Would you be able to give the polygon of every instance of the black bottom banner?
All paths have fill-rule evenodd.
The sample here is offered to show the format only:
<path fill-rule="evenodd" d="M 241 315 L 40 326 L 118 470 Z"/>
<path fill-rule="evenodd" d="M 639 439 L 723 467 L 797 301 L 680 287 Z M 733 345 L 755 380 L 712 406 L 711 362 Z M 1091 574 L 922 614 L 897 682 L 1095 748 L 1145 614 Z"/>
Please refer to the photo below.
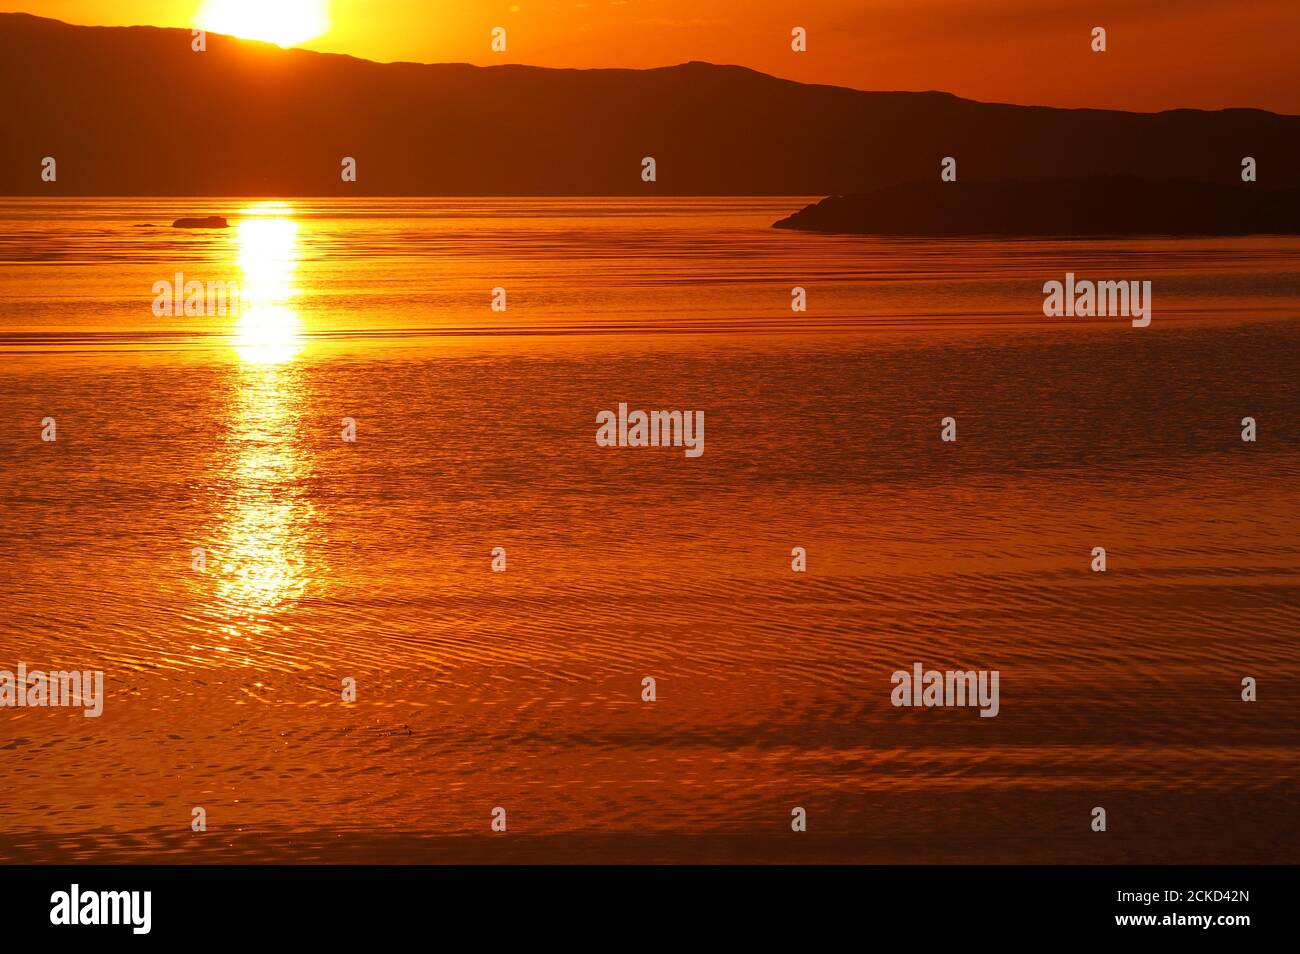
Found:
<path fill-rule="evenodd" d="M 43 866 L 6 868 L 0 905 L 7 936 L 66 937 L 77 942 L 210 941 L 396 939 L 432 929 L 455 930 L 455 937 L 528 938 L 677 940 L 716 933 L 733 941 L 748 935 L 769 940 L 775 935 L 821 939 L 852 932 L 857 936 L 921 940 L 927 936 L 992 940 L 1099 934 L 1227 943 L 1291 923 L 1295 867 L 986 866 L 681 867 L 149 866 Z"/>

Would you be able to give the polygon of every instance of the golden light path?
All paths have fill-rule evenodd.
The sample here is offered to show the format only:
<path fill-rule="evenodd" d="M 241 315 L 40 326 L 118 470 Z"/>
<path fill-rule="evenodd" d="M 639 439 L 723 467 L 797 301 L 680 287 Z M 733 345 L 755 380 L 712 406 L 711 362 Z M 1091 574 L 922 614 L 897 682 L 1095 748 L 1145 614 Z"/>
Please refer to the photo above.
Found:
<path fill-rule="evenodd" d="M 217 463 L 220 502 L 215 544 L 219 567 L 216 582 L 217 640 L 213 653 L 249 667 L 276 669 L 294 665 L 281 642 L 282 616 L 313 579 L 308 541 L 315 510 L 306 486 L 312 460 L 304 441 L 305 368 L 292 362 L 303 346 L 294 280 L 300 257 L 299 228 L 289 204 L 269 202 L 248 206 L 237 226 L 236 236 L 242 295 L 250 304 L 240 311 L 234 331 L 234 347 L 240 359 L 228 397 L 227 430 Z"/>
<path fill-rule="evenodd" d="M 285 203 L 265 202 L 249 207 L 237 225 L 238 263 L 241 270 L 241 292 L 243 300 L 235 330 L 235 346 L 243 362 L 257 364 L 278 364 L 291 360 L 302 348 L 301 322 L 293 301 L 296 295 L 294 280 L 300 256 L 298 223 L 290 217 L 292 209 Z"/>
<path fill-rule="evenodd" d="M 274 43 L 281 46 L 292 46 L 320 36 L 330 28 L 327 0 L 206 0 L 195 21 L 198 28 L 212 32 Z"/>

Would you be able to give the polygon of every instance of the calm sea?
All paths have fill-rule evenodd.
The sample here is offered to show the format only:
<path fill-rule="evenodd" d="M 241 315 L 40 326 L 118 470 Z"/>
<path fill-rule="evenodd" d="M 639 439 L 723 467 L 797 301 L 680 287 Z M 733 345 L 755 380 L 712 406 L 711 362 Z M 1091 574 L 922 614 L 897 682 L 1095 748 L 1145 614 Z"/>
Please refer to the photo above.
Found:
<path fill-rule="evenodd" d="M 1055 241 L 908 240 L 798 234 L 769 228 L 805 198 L 635 200 L 0 200 L 0 669 L 103 669 L 107 700 L 97 720 L 72 709 L 0 708 L 0 859 L 343 860 L 1295 861 L 1300 749 L 1300 263 L 1300 238 Z M 1065 276 L 1152 281 L 1153 323 L 1042 317 L 1042 284 Z M 595 414 L 618 407 L 704 410 L 705 452 L 597 447 Z M 1000 712 L 891 706 L 892 672 L 925 668 L 1000 671 Z M 253 304 L 232 316 L 154 316 L 155 284 L 235 280 Z M 174 217 L 227 214 L 227 231 L 172 230 Z M 508 811 L 507 833 L 489 831 L 495 807 Z M 957 442 L 940 441 L 942 418 L 956 419 Z M 1091 572 L 1093 547 L 1106 548 L 1107 572 Z M 793 808 L 806 809 L 808 832 L 791 832 Z M 795 285 L 807 290 L 807 312 L 790 310 Z M 1090 830 L 1094 807 L 1107 809 L 1107 832 Z M 793 548 L 807 550 L 807 572 L 791 572 Z M 1242 442 L 1242 418 L 1257 420 L 1258 440 Z M 1258 702 L 1241 701 L 1244 678 L 1257 680 Z"/>

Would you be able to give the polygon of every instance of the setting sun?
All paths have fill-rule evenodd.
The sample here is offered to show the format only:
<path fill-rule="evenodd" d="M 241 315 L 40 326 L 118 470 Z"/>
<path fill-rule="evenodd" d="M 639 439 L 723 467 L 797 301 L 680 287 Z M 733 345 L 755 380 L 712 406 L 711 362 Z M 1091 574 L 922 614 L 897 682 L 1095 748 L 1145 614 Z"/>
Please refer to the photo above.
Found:
<path fill-rule="evenodd" d="M 281 46 L 291 46 L 319 36 L 328 29 L 327 0 L 278 0 L 274 3 L 267 3 L 262 0 L 207 0 L 199 14 L 198 25 L 204 30 L 274 43 Z"/>

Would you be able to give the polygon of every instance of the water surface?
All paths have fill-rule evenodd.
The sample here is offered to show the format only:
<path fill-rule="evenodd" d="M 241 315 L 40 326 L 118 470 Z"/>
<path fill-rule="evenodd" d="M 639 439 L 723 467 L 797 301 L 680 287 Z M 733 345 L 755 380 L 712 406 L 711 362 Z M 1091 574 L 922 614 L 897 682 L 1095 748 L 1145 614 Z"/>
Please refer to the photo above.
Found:
<path fill-rule="evenodd" d="M 1300 364 L 1300 240 L 1271 238 L 1015 242 L 800 235 L 767 227 L 807 199 L 302 201 L 0 201 L 0 668 L 103 668 L 109 697 L 99 720 L 66 710 L 0 710 L 0 857 L 7 859 L 397 860 L 1294 861 L 1300 677 L 1300 448 L 1295 370 Z M 1153 323 L 1043 319 L 1041 284 L 1064 275 L 1153 281 Z M 706 411 L 706 454 L 596 447 L 595 412 L 618 405 Z M 999 669 L 1002 711 L 892 708 L 890 673 L 918 661 L 931 668 Z M 255 292 L 256 306 L 236 316 L 155 317 L 152 285 L 177 273 L 204 281 L 233 279 Z M 165 227 L 177 215 L 228 214 L 231 230 L 188 233 Z M 489 835 L 493 807 L 508 808 L 509 833 Z M 807 808 L 809 832 L 790 832 L 791 807 Z M 942 417 L 958 419 L 958 443 L 938 440 Z M 807 548 L 808 573 L 790 572 L 791 548 Z M 1259 702 L 1240 701 L 1242 677 L 1259 680 Z M 1108 549 L 1107 573 L 1089 571 L 1092 547 Z M 1105 835 L 1088 830 L 1096 805 L 1110 813 Z M 1259 441 L 1240 441 L 1242 417 L 1257 418 Z M 790 311 L 794 285 L 808 289 L 808 312 Z M 190 832 L 192 807 L 207 809 L 208 832 Z M 357 680 L 357 703 L 340 701 L 342 678 Z M 492 548 L 506 548 L 508 571 L 491 572 Z M 657 679 L 657 702 L 641 702 L 643 677 Z M 357 443 L 339 439 L 343 417 L 357 421 Z M 43 418 L 57 419 L 57 442 L 40 441 Z M 492 288 L 507 289 L 507 311 L 490 309 Z"/>

